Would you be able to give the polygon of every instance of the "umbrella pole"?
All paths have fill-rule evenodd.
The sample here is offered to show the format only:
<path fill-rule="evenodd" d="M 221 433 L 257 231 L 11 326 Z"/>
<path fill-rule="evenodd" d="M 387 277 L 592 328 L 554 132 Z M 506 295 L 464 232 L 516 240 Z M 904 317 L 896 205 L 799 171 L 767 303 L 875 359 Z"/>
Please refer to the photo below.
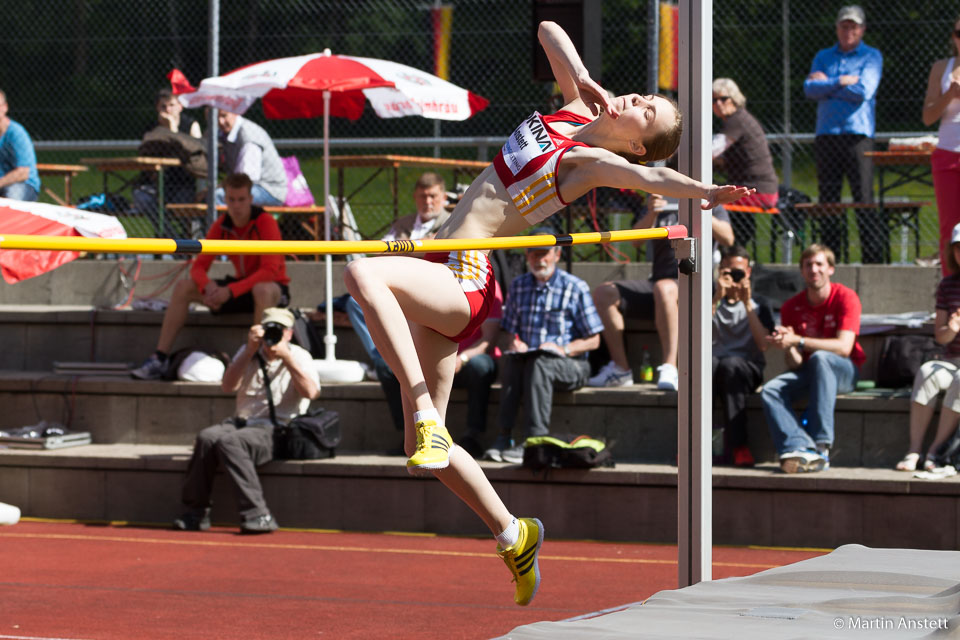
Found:
<path fill-rule="evenodd" d="M 325 350 L 325 361 L 335 361 L 335 347 L 337 340 L 333 330 L 332 257 L 329 253 L 325 257 L 325 290 L 326 294 L 325 317 L 326 329 L 324 338 Z M 329 118 L 331 95 L 330 91 L 323 91 L 324 111 L 323 127 L 324 151 L 324 198 L 323 202 L 325 209 L 325 240 L 329 241 L 331 237 L 330 218 L 332 209 L 330 205 L 329 154 Z"/>

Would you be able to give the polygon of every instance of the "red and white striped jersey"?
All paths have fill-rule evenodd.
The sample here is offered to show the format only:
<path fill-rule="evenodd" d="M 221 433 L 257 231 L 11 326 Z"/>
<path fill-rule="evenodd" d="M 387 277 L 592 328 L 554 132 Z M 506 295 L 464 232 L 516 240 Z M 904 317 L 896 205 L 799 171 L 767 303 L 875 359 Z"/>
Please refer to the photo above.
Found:
<path fill-rule="evenodd" d="M 544 116 L 535 112 L 523 122 L 507 140 L 493 162 L 497 174 L 518 210 L 527 222 L 532 225 L 539 223 L 568 204 L 560 196 L 558 188 L 557 168 L 564 153 L 574 146 L 589 146 L 583 143 L 574 141 L 556 132 L 549 124 L 556 122 L 565 122 L 579 126 L 591 122 L 590 118 L 567 111 L 559 111 L 551 115 Z"/>

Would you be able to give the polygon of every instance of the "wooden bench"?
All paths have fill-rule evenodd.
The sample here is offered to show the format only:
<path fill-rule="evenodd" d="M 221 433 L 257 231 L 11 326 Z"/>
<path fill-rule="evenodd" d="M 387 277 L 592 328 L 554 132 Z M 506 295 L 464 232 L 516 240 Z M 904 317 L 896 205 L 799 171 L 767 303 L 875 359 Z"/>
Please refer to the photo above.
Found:
<path fill-rule="evenodd" d="M 821 240 L 822 231 L 819 221 L 825 218 L 841 216 L 841 255 L 837 258 L 843 262 L 848 262 L 849 241 L 848 227 L 845 214 L 848 209 L 871 209 L 877 211 L 882 217 L 884 228 L 880 231 L 884 234 L 883 249 L 885 263 L 891 263 L 891 252 L 887 237 L 890 227 L 899 227 L 902 233 L 901 240 L 901 263 L 906 263 L 907 240 L 909 232 L 913 231 L 915 251 L 919 255 L 919 212 L 921 208 L 930 205 L 930 201 L 885 201 L 883 202 L 817 202 L 795 204 L 794 208 L 811 219 L 811 238 L 816 237 Z"/>
<path fill-rule="evenodd" d="M 722 207 L 729 213 L 740 213 L 760 215 L 774 215 L 770 236 L 770 251 L 771 259 L 775 260 L 777 253 L 776 244 L 783 227 L 788 233 L 784 234 L 783 247 L 784 261 L 788 263 L 792 262 L 792 250 L 795 239 L 799 240 L 802 245 L 804 235 L 802 229 L 796 229 L 789 219 L 780 218 L 780 210 L 776 207 L 764 207 L 752 205 L 727 204 Z M 755 233 L 752 238 L 753 250 L 753 255 L 757 256 L 757 234 Z"/>
<path fill-rule="evenodd" d="M 62 197 L 54 191 L 48 187 L 44 186 L 44 191 L 58 204 L 62 206 L 72 206 L 72 198 L 71 181 L 77 174 L 88 170 L 88 167 L 84 165 L 60 164 L 36 163 L 38 174 L 42 177 L 51 176 L 58 177 L 62 177 L 64 181 L 64 188 Z"/>
<path fill-rule="evenodd" d="M 321 221 L 321 215 L 325 211 L 324 207 L 315 205 L 303 207 L 267 206 L 261 207 L 265 212 L 275 215 L 293 216 L 303 219 L 298 220 L 300 227 L 314 240 L 321 240 L 323 232 Z M 201 220 L 205 218 L 207 213 L 207 205 L 200 203 L 187 203 L 185 204 L 170 204 L 166 206 L 167 211 L 174 216 L 190 220 Z M 220 205 L 217 208 L 218 215 L 226 212 L 226 206 Z"/>

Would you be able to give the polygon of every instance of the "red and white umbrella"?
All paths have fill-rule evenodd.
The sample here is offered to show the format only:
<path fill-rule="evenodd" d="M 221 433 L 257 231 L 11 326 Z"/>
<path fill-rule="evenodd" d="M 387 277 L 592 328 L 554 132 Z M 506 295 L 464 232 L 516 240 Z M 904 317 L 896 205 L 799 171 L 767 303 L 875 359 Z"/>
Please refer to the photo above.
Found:
<path fill-rule="evenodd" d="M 20 201 L 0 198 L 0 234 L 14 234 L 60 236 L 77 236 L 107 238 L 127 238 L 126 232 L 118 219 L 113 216 L 43 203 Z M 0 271 L 4 280 L 11 284 L 52 270 L 78 257 L 78 251 L 0 250 Z"/>
<path fill-rule="evenodd" d="M 328 49 L 323 53 L 270 60 L 243 67 L 220 76 L 204 79 L 195 90 L 177 69 L 168 76 L 184 107 L 212 106 L 236 113 L 244 113 L 258 98 L 262 98 L 264 114 L 269 119 L 287 119 L 319 117 L 326 114 L 322 97 L 324 90 L 331 93 L 329 115 L 355 120 L 361 117 L 366 99 L 380 118 L 415 116 L 454 121 L 465 120 L 486 107 L 490 102 L 482 97 L 433 75 L 412 67 L 385 60 L 331 54 Z"/>
<path fill-rule="evenodd" d="M 244 113 L 258 98 L 262 99 L 264 115 L 269 119 L 309 118 L 323 116 L 324 162 L 324 204 L 329 203 L 329 119 L 331 115 L 356 120 L 362 116 L 365 101 L 369 101 L 377 115 L 383 118 L 413 116 L 452 121 L 466 120 L 490 104 L 487 99 L 416 68 L 384 60 L 331 54 L 328 49 L 322 53 L 270 60 L 243 67 L 220 76 L 204 79 L 195 89 L 180 71 L 175 69 L 168 74 L 173 90 L 185 107 L 211 106 L 238 114 Z M 328 312 L 325 337 L 327 360 L 334 360 L 333 314 Z M 326 274 L 327 309 L 332 309 L 332 257 L 326 255 Z M 330 240 L 330 206 L 325 217 L 325 239 Z"/>

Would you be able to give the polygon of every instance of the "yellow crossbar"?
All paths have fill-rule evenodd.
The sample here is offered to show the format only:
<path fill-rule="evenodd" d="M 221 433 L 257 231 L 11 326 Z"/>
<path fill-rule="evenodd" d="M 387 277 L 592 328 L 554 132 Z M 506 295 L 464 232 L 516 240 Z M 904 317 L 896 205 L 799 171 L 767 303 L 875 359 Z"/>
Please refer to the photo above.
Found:
<path fill-rule="evenodd" d="M 415 241 L 275 241 L 253 240 L 190 240 L 135 238 L 117 239 L 9 234 L 0 235 L 0 250 L 32 250 L 77 251 L 96 253 L 170 254 L 176 253 L 230 255 L 259 254 L 326 255 L 395 253 L 399 254 L 464 250 L 483 250 L 577 245 L 668 238 L 683 238 L 687 236 L 687 229 L 681 225 L 648 229 L 579 233 L 564 235 L 535 235 L 470 239 L 421 240 Z"/>

